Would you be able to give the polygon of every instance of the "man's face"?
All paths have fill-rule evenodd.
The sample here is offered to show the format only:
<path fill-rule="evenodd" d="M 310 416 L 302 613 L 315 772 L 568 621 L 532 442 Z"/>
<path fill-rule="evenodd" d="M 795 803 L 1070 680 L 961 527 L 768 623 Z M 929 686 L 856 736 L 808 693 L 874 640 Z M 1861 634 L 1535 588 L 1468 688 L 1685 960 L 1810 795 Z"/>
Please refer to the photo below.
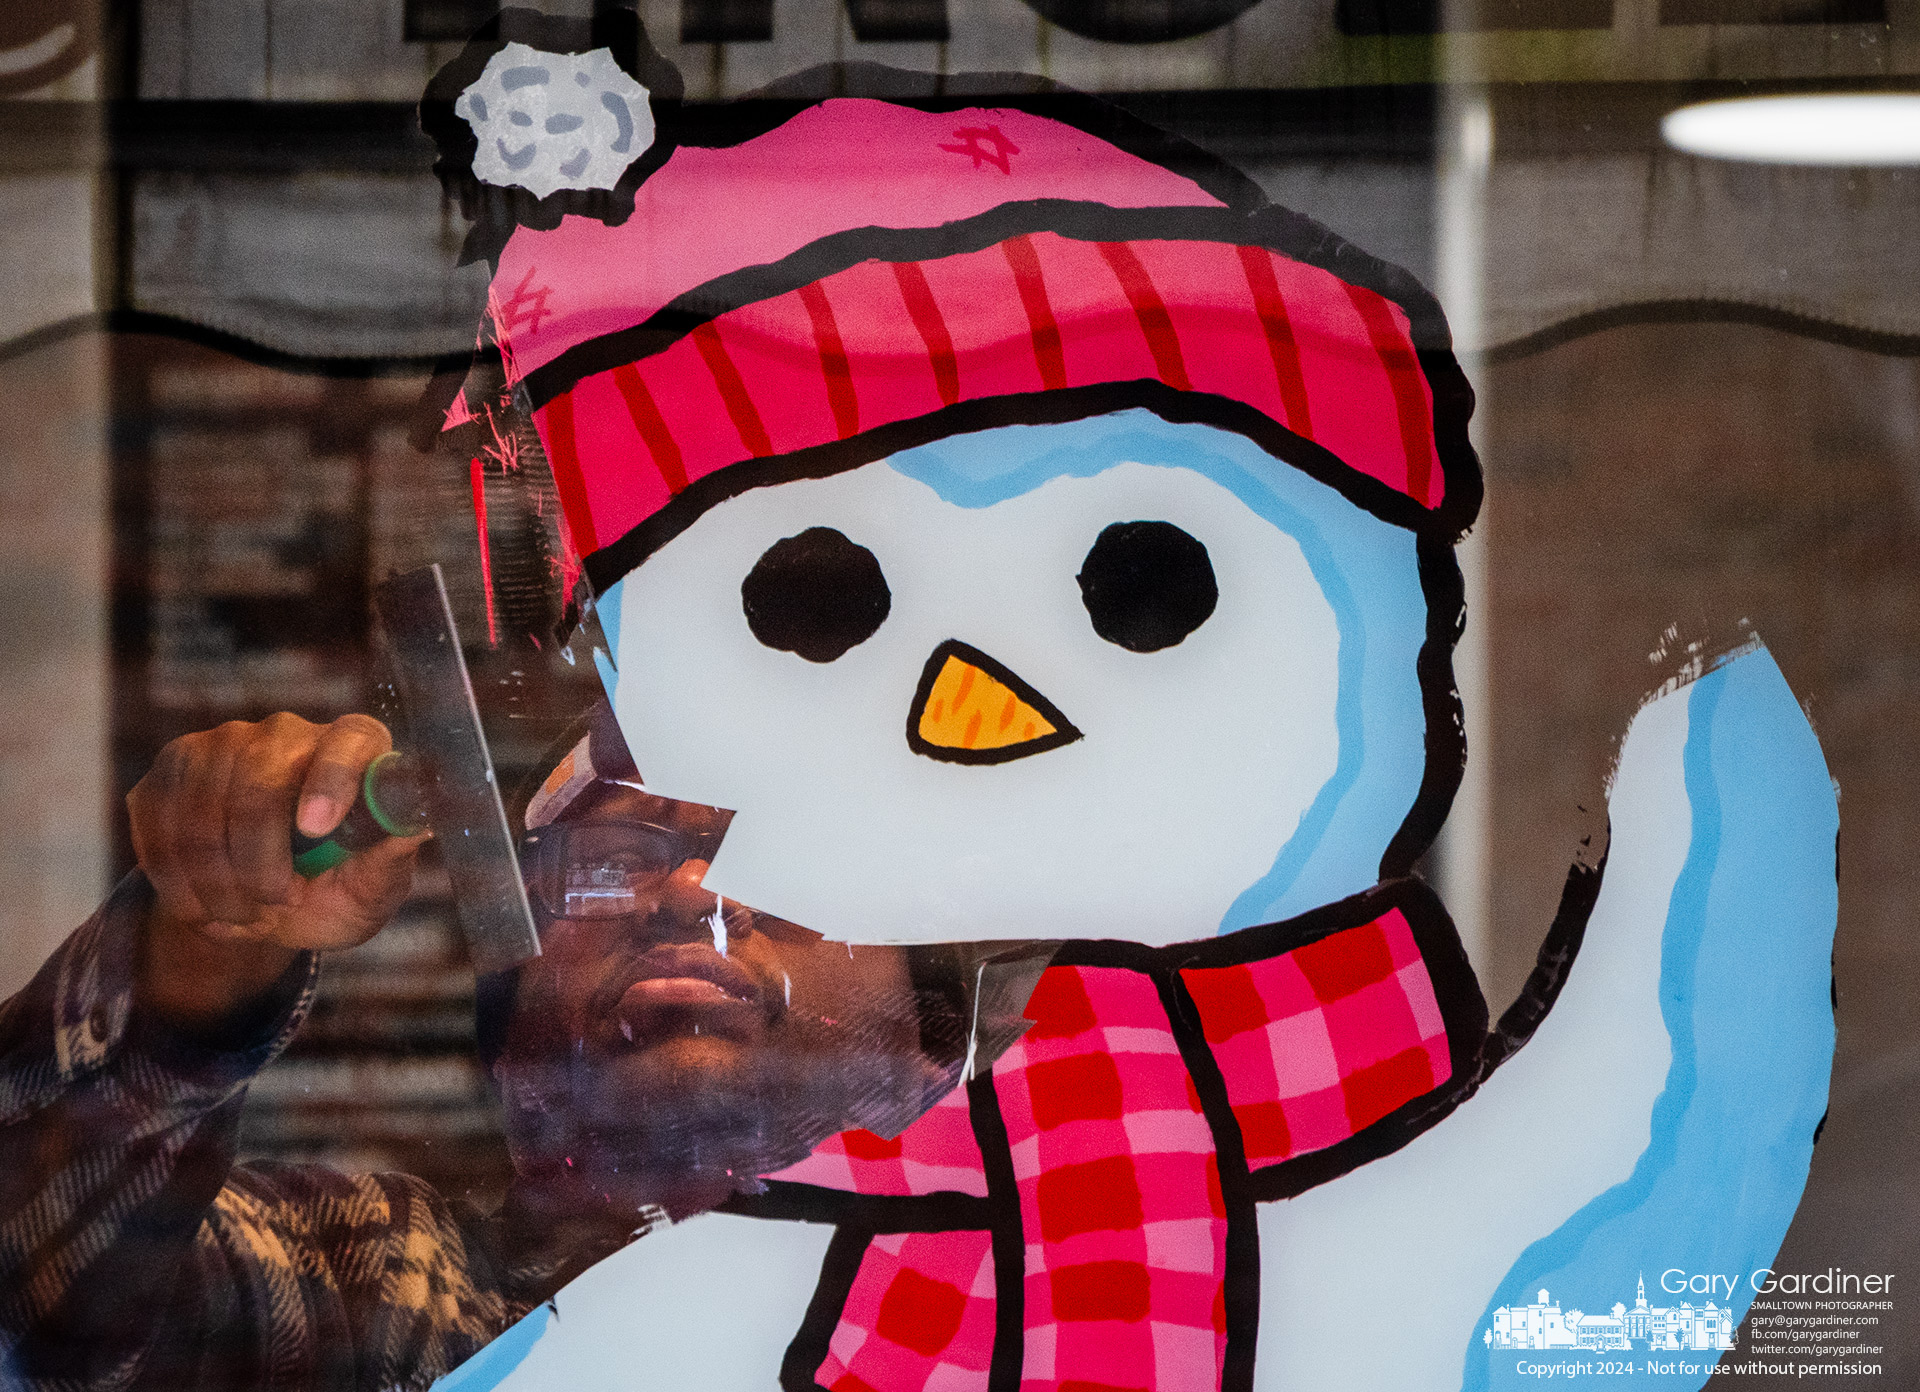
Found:
<path fill-rule="evenodd" d="M 537 835 L 546 844 L 529 856 L 528 881 L 542 927 L 543 955 L 522 969 L 504 1050 L 495 1068 L 505 1100 L 516 1168 L 526 1177 L 547 1176 L 622 1203 L 662 1205 L 675 1215 L 722 1199 L 740 1182 L 797 1161 L 828 1135 L 858 1125 L 893 1131 L 917 1114 L 941 1074 L 920 1052 L 920 1018 L 903 948 L 847 946 L 723 900 L 699 886 L 729 814 L 618 786 Z"/>

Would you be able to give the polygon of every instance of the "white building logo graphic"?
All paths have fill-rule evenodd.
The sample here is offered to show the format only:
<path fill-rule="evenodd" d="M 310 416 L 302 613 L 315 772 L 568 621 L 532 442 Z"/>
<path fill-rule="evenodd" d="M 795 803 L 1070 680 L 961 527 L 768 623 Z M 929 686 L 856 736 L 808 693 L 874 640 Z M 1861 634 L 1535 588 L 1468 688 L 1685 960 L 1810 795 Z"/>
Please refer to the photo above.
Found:
<path fill-rule="evenodd" d="M 1564 1310 L 1542 1289 L 1535 1304 L 1498 1307 L 1483 1340 L 1489 1348 L 1540 1350 L 1558 1349 L 1682 1351 L 1726 1350 L 1733 1347 L 1733 1312 L 1710 1301 L 1698 1307 L 1687 1301 L 1675 1307 L 1649 1307 L 1642 1275 L 1633 1308 L 1617 1301 L 1608 1315 L 1588 1315 L 1577 1309 Z"/>

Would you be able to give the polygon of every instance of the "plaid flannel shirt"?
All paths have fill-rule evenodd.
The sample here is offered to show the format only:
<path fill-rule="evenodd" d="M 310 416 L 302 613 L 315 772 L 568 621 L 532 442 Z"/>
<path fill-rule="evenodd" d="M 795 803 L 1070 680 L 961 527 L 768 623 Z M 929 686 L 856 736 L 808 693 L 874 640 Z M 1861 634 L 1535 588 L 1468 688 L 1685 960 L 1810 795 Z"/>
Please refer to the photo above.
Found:
<path fill-rule="evenodd" d="M 217 1391 L 421 1388 L 477 1350 L 545 1295 L 540 1273 L 501 1260 L 497 1224 L 447 1202 L 421 1180 L 394 1174 L 348 1176 L 318 1166 L 234 1165 L 240 1106 L 247 1083 L 295 1035 L 311 1004 L 316 973 L 311 958 L 290 973 L 280 1014 L 249 1047 L 223 1053 L 175 1037 L 132 1009 L 136 932 L 152 892 L 136 873 L 53 956 L 26 989 L 0 1007 L 0 1384 L 42 1390 Z"/>
<path fill-rule="evenodd" d="M 826 1219 L 839 1227 L 806 1322 L 788 1350 L 781 1385 L 855 1392 L 956 1392 L 1025 1386 L 1180 1389 L 1237 1386 L 1250 1377 L 1259 1290 L 1253 1204 L 1293 1194 L 1408 1142 L 1469 1095 L 1488 1065 L 1485 1009 L 1444 911 L 1416 881 L 1398 881 L 1296 920 L 1167 950 L 1113 942 L 1066 944 L 1042 978 L 1027 1012 L 1035 1026 L 993 1065 L 892 1140 L 846 1131 L 730 1208 L 764 1217 Z M 133 876 L 0 1014 L 0 1377 L 31 1389 L 422 1388 L 466 1359 L 549 1294 L 565 1273 L 557 1262 L 512 1261 L 499 1226 L 402 1175 L 345 1176 L 320 1167 L 232 1163 L 245 1083 L 293 1037 L 312 1000 L 314 964 L 295 974 L 278 1017 L 249 1048 L 218 1053 L 170 1036 L 131 1010 L 135 931 L 149 890 Z"/>

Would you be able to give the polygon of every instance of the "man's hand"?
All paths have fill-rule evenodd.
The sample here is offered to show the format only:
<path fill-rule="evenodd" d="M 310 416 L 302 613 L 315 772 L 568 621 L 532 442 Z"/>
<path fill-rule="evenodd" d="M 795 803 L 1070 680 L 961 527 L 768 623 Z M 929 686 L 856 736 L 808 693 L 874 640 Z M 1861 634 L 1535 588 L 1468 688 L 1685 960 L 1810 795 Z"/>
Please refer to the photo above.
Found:
<path fill-rule="evenodd" d="M 200 1034 L 230 1035 L 249 1023 L 249 1014 L 301 950 L 350 948 L 374 936 L 406 896 L 421 837 L 387 841 L 306 882 L 292 871 L 291 829 L 321 837 L 339 824 L 355 801 L 366 766 L 392 746 L 388 730 L 372 717 L 351 714 L 323 727 L 283 712 L 256 724 L 233 722 L 171 741 L 127 799 L 134 849 L 156 895 L 143 950 L 139 983 L 143 1006 L 178 1026 Z"/>

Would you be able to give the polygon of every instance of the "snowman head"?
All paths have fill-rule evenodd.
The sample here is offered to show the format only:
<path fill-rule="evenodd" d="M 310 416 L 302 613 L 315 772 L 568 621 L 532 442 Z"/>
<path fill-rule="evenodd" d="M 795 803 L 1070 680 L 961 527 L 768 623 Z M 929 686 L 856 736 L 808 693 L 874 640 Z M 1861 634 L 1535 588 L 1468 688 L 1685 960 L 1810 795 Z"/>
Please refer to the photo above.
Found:
<path fill-rule="evenodd" d="M 539 429 L 607 634 L 601 673 L 647 790 L 734 813 L 705 881 L 715 892 L 849 943 L 1095 937 L 1167 944 L 1284 918 L 1409 870 L 1443 819 L 1464 758 L 1449 665 L 1461 604 L 1451 545 L 1476 512 L 1480 478 L 1464 430 L 1470 402 L 1436 304 L 1409 278 L 1266 200 L 1237 172 L 1104 110 L 1052 96 L 1038 108 L 935 109 L 837 96 L 734 144 L 702 144 L 686 131 L 619 227 L 581 218 L 512 234 L 495 269 L 494 329 Z"/>

